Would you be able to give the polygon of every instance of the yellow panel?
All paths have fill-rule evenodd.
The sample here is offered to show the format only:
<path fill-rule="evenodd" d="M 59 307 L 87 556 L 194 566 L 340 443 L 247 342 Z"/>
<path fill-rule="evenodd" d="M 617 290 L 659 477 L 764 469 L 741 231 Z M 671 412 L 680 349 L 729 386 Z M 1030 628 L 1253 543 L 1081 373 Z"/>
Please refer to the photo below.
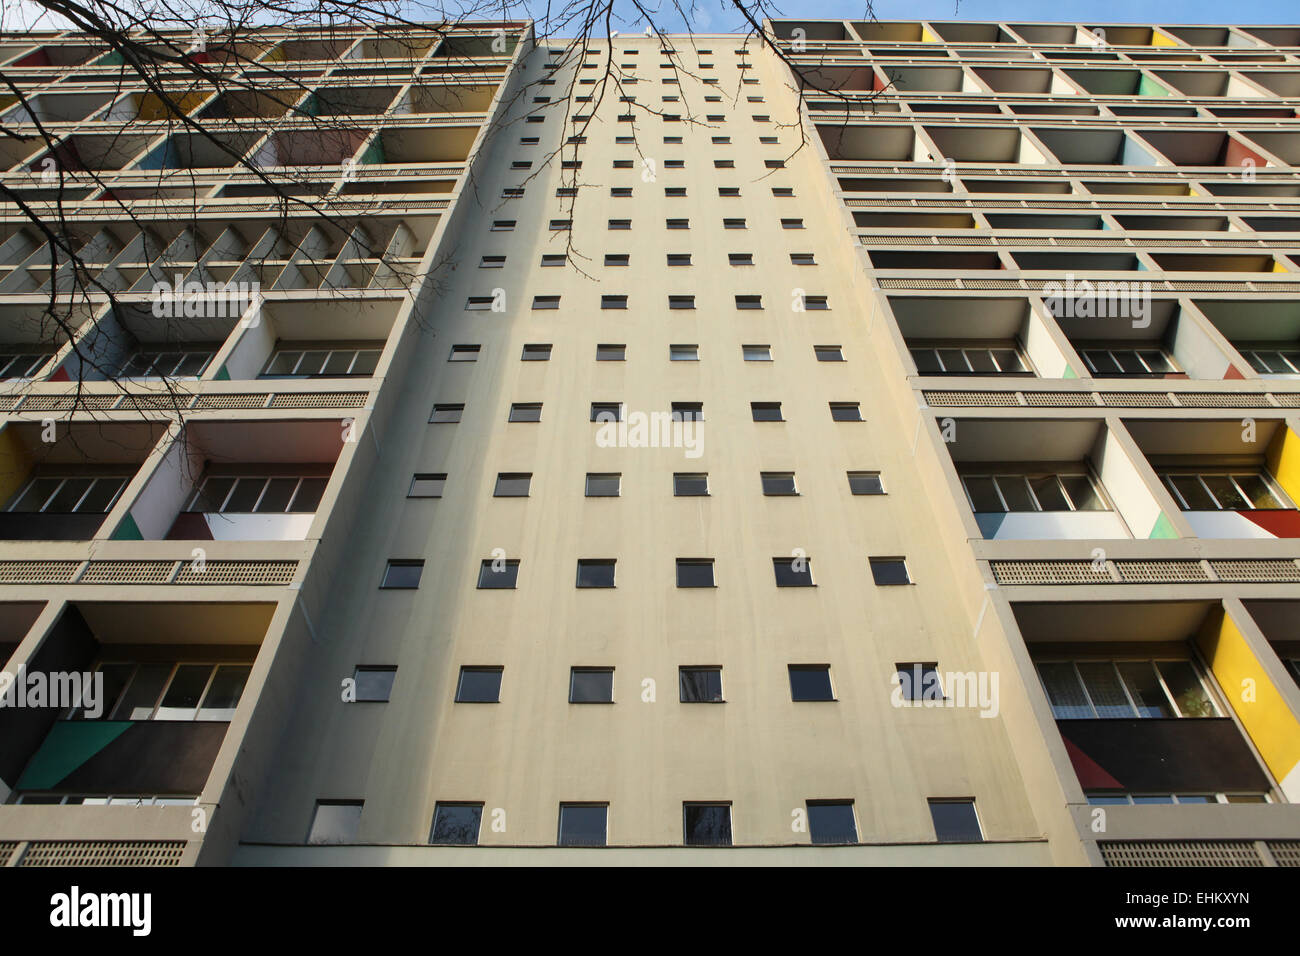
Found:
<path fill-rule="evenodd" d="M 1151 45 L 1159 47 L 1170 47 L 1178 45 L 1176 41 L 1157 30 L 1153 30 Z"/>
<path fill-rule="evenodd" d="M 26 481 L 31 469 L 31 459 L 13 427 L 7 427 L 0 431 L 0 505 L 7 503 Z"/>
<path fill-rule="evenodd" d="M 1300 504 L 1300 437 L 1283 424 L 1270 443 L 1266 455 L 1267 465 L 1270 473 L 1294 503 Z"/>
<path fill-rule="evenodd" d="M 1276 273 L 1285 273 L 1289 271 L 1281 261 L 1275 260 L 1272 271 Z"/>
<path fill-rule="evenodd" d="M 1300 762 L 1300 722 L 1267 676 L 1239 630 L 1228 615 L 1220 611 L 1209 616 L 1198 637 L 1198 644 L 1225 697 L 1276 780 L 1283 781 Z M 1244 680 L 1253 684 L 1253 700 L 1244 700 Z"/>
<path fill-rule="evenodd" d="M 938 37 L 933 34 L 927 27 L 923 27 L 922 38 L 923 42 L 940 42 Z"/>

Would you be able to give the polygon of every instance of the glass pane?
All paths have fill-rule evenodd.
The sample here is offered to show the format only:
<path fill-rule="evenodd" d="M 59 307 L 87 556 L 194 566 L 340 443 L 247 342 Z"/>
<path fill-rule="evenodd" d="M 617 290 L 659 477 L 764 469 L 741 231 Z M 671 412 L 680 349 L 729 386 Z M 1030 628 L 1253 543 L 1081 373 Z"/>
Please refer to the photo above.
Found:
<path fill-rule="evenodd" d="M 713 563 L 709 561 L 678 561 L 676 567 L 676 582 L 678 587 L 688 588 L 695 587 L 714 587 Z"/>
<path fill-rule="evenodd" d="M 1139 717 L 1154 718 L 1174 716 L 1151 662 L 1119 662 L 1117 668 L 1136 706 Z"/>
<path fill-rule="evenodd" d="M 303 354 L 298 351 L 286 351 L 276 353 L 269 364 L 265 375 L 288 375 L 293 373 Z"/>
<path fill-rule="evenodd" d="M 1202 479 L 1223 510 L 1243 510 L 1249 508 L 1249 504 L 1227 475 L 1203 475 Z"/>
<path fill-rule="evenodd" d="M 1037 667 L 1055 719 L 1069 719 L 1092 718 L 1094 714 L 1072 664 L 1068 663 L 1041 663 Z"/>
<path fill-rule="evenodd" d="M 82 500 L 77 510 L 81 513 L 103 513 L 107 512 L 126 482 L 125 478 L 102 477 L 95 480 L 90 490 Z"/>
<path fill-rule="evenodd" d="M 679 475 L 674 475 L 674 494 L 678 496 L 701 496 L 708 495 L 707 476 L 701 475 Z"/>
<path fill-rule="evenodd" d="M 1042 511 L 1069 511 L 1070 507 L 1062 491 L 1059 483 L 1055 475 L 1037 476 L 1029 478 L 1029 483 Z"/>
<path fill-rule="evenodd" d="M 1136 351 L 1123 350 L 1112 353 L 1123 374 L 1146 374 L 1146 368 L 1139 357 Z"/>
<path fill-rule="evenodd" d="M 462 668 L 456 702 L 497 702 L 499 698 L 502 670 L 493 668 Z"/>
<path fill-rule="evenodd" d="M 1141 351 L 1139 355 L 1150 371 L 1154 373 L 1163 373 L 1172 372 L 1173 368 L 1164 354 L 1157 350 Z"/>
<path fill-rule="evenodd" d="M 435 845 L 477 845 L 482 813 L 482 805 L 440 804 L 436 807 L 429 843 Z"/>
<path fill-rule="evenodd" d="M 564 846 L 605 846 L 606 840 L 607 806 L 580 806 L 568 805 L 561 807 L 559 845 Z"/>
<path fill-rule="evenodd" d="M 982 834 L 973 802 L 967 801 L 932 801 L 929 805 L 936 836 L 939 842 L 961 842 L 965 843 L 982 841 Z"/>
<path fill-rule="evenodd" d="M 351 368 L 351 375 L 356 376 L 368 376 L 374 373 L 381 355 L 381 350 L 372 349 L 358 351 L 354 362 Z"/>
<path fill-rule="evenodd" d="M 223 511 L 230 513 L 253 513 L 254 507 L 267 483 L 266 478 L 238 478 L 234 491 L 228 500 Z"/>
<path fill-rule="evenodd" d="M 966 354 L 967 360 L 974 372 L 985 374 L 996 374 L 998 369 L 990 351 L 986 349 L 967 349 Z"/>
<path fill-rule="evenodd" d="M 1083 356 L 1096 375 L 1111 375 L 1116 374 L 1120 371 L 1120 367 L 1111 357 L 1109 353 L 1103 350 L 1085 350 Z"/>
<path fill-rule="evenodd" d="M 938 349 L 938 355 L 944 371 L 948 373 L 963 373 L 970 371 L 965 355 L 961 349 Z"/>
<path fill-rule="evenodd" d="M 686 805 L 684 809 L 684 843 L 689 846 L 732 846 L 731 818 L 730 807 L 726 805 Z"/>
<path fill-rule="evenodd" d="M 851 493 L 855 495 L 871 495 L 883 493 L 883 486 L 879 475 L 871 473 L 849 473 L 848 479 Z"/>
<path fill-rule="evenodd" d="M 792 700 L 797 701 L 829 701 L 833 699 L 832 687 L 828 667 L 808 667 L 792 666 L 788 668 Z"/>
<path fill-rule="evenodd" d="M 1134 795 L 1132 799 L 1135 805 L 1165 805 L 1174 803 L 1172 795 Z"/>
<path fill-rule="evenodd" d="M 681 668 L 679 672 L 680 698 L 681 702 L 720 702 L 722 698 L 720 670 L 715 668 Z"/>
<path fill-rule="evenodd" d="M 354 350 L 342 350 L 340 351 L 332 351 L 325 362 L 323 372 L 327 375 L 344 375 L 348 374 L 356 354 Z"/>
<path fill-rule="evenodd" d="M 294 513 L 308 513 L 315 512 L 323 495 L 328 479 L 323 477 L 303 478 L 289 510 Z"/>
<path fill-rule="evenodd" d="M 1233 476 L 1239 487 L 1245 494 L 1253 507 L 1257 509 L 1274 509 L 1283 507 L 1281 503 L 1272 492 L 1265 480 L 1259 474 L 1240 474 Z"/>
<path fill-rule="evenodd" d="M 911 353 L 917 367 L 919 374 L 936 374 L 943 371 L 934 349 L 912 349 Z"/>
<path fill-rule="evenodd" d="M 1130 718 L 1134 716 L 1133 708 L 1129 702 L 1113 665 L 1107 663 L 1078 663 L 1077 668 L 1099 718 Z"/>
<path fill-rule="evenodd" d="M 381 702 L 389 700 L 396 673 L 396 668 L 373 668 L 357 667 L 354 672 L 356 700 L 360 702 Z"/>
<path fill-rule="evenodd" d="M 1023 372 L 1027 370 L 1018 352 L 1013 349 L 993 349 L 992 356 L 1003 373 Z"/>
<path fill-rule="evenodd" d="M 1215 717 L 1217 712 L 1211 699 L 1200 679 L 1193 664 L 1188 661 L 1163 661 L 1156 664 L 1181 717 Z"/>
<path fill-rule="evenodd" d="M 763 473 L 761 477 L 761 484 L 764 495 L 792 495 L 796 493 L 795 480 L 793 474 Z"/>
<path fill-rule="evenodd" d="M 604 703 L 612 701 L 612 691 L 613 671 L 605 669 L 583 669 L 573 668 L 571 674 L 570 703 Z"/>
<path fill-rule="evenodd" d="M 236 481 L 232 478 L 216 477 L 205 481 L 200 492 L 192 502 L 188 510 L 209 513 L 218 512 Z"/>
<path fill-rule="evenodd" d="M 828 844 L 849 844 L 857 842 L 856 827 L 852 803 L 808 803 L 807 808 L 811 843 L 823 845 Z"/>
<path fill-rule="evenodd" d="M 177 367 L 175 374 L 179 376 L 197 376 L 202 373 L 211 357 L 209 353 L 190 353 L 184 357 Z"/>
<path fill-rule="evenodd" d="M 298 485 L 298 479 L 291 477 L 286 478 L 274 478 L 269 481 L 265 492 L 257 505 L 257 512 L 262 513 L 281 513 L 285 511 Z"/>
<path fill-rule="evenodd" d="M 308 838 L 308 844 L 344 844 L 354 841 L 358 835 L 363 807 L 362 803 L 336 804 L 322 804 L 317 806 Z"/>
<path fill-rule="evenodd" d="M 1088 476 L 1082 475 L 1067 475 L 1060 478 L 1075 509 L 1081 511 L 1098 511 L 1107 510 L 1107 506 Z"/>
<path fill-rule="evenodd" d="M 185 664 L 179 666 L 165 694 L 154 720 L 190 720 L 194 718 L 199 701 L 213 669 L 212 665 L 204 664 Z"/>
<path fill-rule="evenodd" d="M 72 716 L 76 719 L 100 719 L 108 717 L 135 669 L 135 665 L 130 663 L 104 663 L 98 670 L 101 687 L 85 695 L 82 704 Z"/>
<path fill-rule="evenodd" d="M 330 353 L 325 350 L 304 351 L 302 361 L 297 370 L 298 375 L 311 375 L 320 374 Z"/>
<path fill-rule="evenodd" d="M 1030 495 L 1026 479 L 1022 476 L 1001 476 L 997 477 L 997 483 L 1006 502 L 1007 510 L 1014 512 L 1029 512 L 1037 510 L 1034 501 Z"/>
<path fill-rule="evenodd" d="M 49 512 L 60 513 L 70 513 L 74 511 L 79 502 L 93 484 L 94 479 L 88 478 L 68 478 L 50 501 L 45 510 Z"/>
<path fill-rule="evenodd" d="M 134 677 L 112 713 L 111 720 L 145 720 L 150 719 L 173 665 L 165 663 L 140 664 Z"/>
<path fill-rule="evenodd" d="M 1183 510 L 1196 511 L 1204 511 L 1217 510 L 1217 505 L 1200 483 L 1197 477 L 1190 475 L 1167 475 L 1167 480 L 1177 493 L 1176 497 L 1181 496 L 1181 503 Z"/>
<path fill-rule="evenodd" d="M 601 496 L 618 496 L 620 487 L 620 476 L 594 475 L 588 475 L 586 479 L 586 495 L 594 497 Z"/>
<path fill-rule="evenodd" d="M 576 586 L 580 588 L 598 588 L 613 587 L 615 582 L 615 565 L 613 561 L 578 561 Z"/>
<path fill-rule="evenodd" d="M 216 673 L 205 695 L 197 716 L 199 720 L 227 721 L 232 720 L 251 670 L 250 665 L 222 665 L 217 668 Z"/>

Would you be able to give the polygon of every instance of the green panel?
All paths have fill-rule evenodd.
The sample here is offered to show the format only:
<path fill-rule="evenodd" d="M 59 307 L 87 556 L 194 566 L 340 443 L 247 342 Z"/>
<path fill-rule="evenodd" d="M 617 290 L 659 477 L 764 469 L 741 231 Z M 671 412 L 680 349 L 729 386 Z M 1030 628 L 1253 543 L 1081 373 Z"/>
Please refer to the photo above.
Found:
<path fill-rule="evenodd" d="M 1068 363 L 1064 370 L 1062 377 L 1064 379 L 1075 379 L 1079 376 Z"/>
<path fill-rule="evenodd" d="M 1147 96 L 1166 97 L 1170 96 L 1170 91 L 1148 76 L 1142 74 L 1138 90 L 1139 95 Z"/>
<path fill-rule="evenodd" d="M 20 790 L 47 790 L 56 788 L 62 780 L 131 727 L 132 721 L 59 721 L 55 723 L 39 749 L 26 766 L 16 786 Z"/>
<path fill-rule="evenodd" d="M 360 159 L 361 164 L 383 164 L 387 162 L 381 138 L 377 135 L 365 150 Z"/>
<path fill-rule="evenodd" d="M 144 536 L 139 529 L 131 514 L 128 512 L 124 519 L 111 536 L 113 540 L 144 540 Z"/>
<path fill-rule="evenodd" d="M 1177 532 L 1164 512 L 1160 512 L 1148 536 L 1151 539 L 1168 539 L 1180 537 Z"/>
<path fill-rule="evenodd" d="M 215 380 L 222 381 L 231 381 L 231 376 L 226 366 L 224 364 L 218 371 Z"/>

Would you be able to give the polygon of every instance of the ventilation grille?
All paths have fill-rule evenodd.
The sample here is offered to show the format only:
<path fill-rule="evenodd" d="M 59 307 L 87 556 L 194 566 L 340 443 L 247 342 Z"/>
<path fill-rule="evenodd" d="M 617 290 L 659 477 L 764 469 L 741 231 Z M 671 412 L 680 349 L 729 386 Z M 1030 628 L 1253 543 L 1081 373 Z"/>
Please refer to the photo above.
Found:
<path fill-rule="evenodd" d="M 1289 582 L 1300 581 L 1300 568 L 1294 561 L 1285 559 L 1217 559 L 1209 562 L 1213 571 L 1221 580 L 1229 582 L 1258 583 Z"/>
<path fill-rule="evenodd" d="M 1268 407 L 1269 403 L 1266 395 L 1260 394 L 1233 392 L 1235 393 L 1175 393 L 1178 403 L 1185 407 Z"/>
<path fill-rule="evenodd" d="M 102 410 L 110 409 L 118 402 L 120 395 L 99 395 L 83 394 L 81 395 L 34 395 L 27 398 L 22 407 L 22 411 L 67 411 L 75 409 Z"/>
<path fill-rule="evenodd" d="M 963 283 L 964 288 L 971 289 L 1003 290 L 1008 289 L 1020 289 L 1020 284 L 1017 280 L 995 279 L 965 279 Z"/>
<path fill-rule="evenodd" d="M 999 584 L 1016 585 L 1113 583 L 1108 569 L 1099 569 L 1090 561 L 1057 560 L 1053 561 L 1026 561 L 1003 560 L 990 562 L 995 579 Z"/>
<path fill-rule="evenodd" d="M 298 566 L 298 561 L 212 560 L 201 566 L 192 560 L 157 559 L 153 560 L 33 561 L 0 561 L 0 584 L 104 584 L 283 585 L 292 582 Z"/>
<path fill-rule="evenodd" d="M 210 560 L 201 565 L 196 562 L 186 562 L 175 578 L 177 584 L 229 585 L 234 584 L 263 585 L 283 585 L 291 582 L 297 566 L 296 561 L 260 561 Z"/>
<path fill-rule="evenodd" d="M 94 867 L 145 867 L 178 866 L 185 848 L 185 841 L 34 841 L 29 844 L 19 864 L 22 867 L 56 867 L 71 866 Z"/>
<path fill-rule="evenodd" d="M 1114 563 L 1122 581 L 1126 583 L 1174 583 L 1183 582 L 1190 583 L 1211 581 L 1210 577 L 1199 560 L 1116 560 Z"/>
<path fill-rule="evenodd" d="M 1300 867 L 1300 841 L 1271 841 L 1266 844 L 1276 863 L 1280 867 Z"/>
<path fill-rule="evenodd" d="M 1215 559 L 1205 562 L 1192 559 L 1119 559 L 1096 563 L 1085 560 L 991 560 L 989 564 L 997 583 L 1011 585 L 1048 585 L 1110 583 L 1276 583 L 1300 582 L 1300 564 L 1291 559 Z"/>
<path fill-rule="evenodd" d="M 877 280 L 881 289 L 920 289 L 943 290 L 954 290 L 959 288 L 955 279 L 898 279 L 882 278 Z"/>
<path fill-rule="evenodd" d="M 111 410 L 135 412 L 150 411 L 168 412 L 237 409 L 288 408 L 344 408 L 365 406 L 370 395 L 369 391 L 344 391 L 340 392 L 214 393 L 195 396 L 179 393 L 139 395 L 105 394 L 59 395 L 35 394 L 0 397 L 0 411 L 42 412 L 51 411 L 104 411 Z"/>
<path fill-rule="evenodd" d="M 308 392 L 306 393 L 294 393 L 278 394 L 273 397 L 269 407 L 274 408 L 323 408 L 346 407 L 363 407 L 368 397 L 369 392 Z"/>
<path fill-rule="evenodd" d="M 265 407 L 269 396 L 265 394 L 230 394 L 216 394 L 202 395 L 197 398 L 193 406 L 194 410 L 217 409 L 236 409 L 259 408 Z"/>
<path fill-rule="evenodd" d="M 0 584 L 53 584 L 70 582 L 81 565 L 80 561 L 0 561 Z"/>
<path fill-rule="evenodd" d="M 157 583 L 165 583 L 170 580 L 176 568 L 177 561 L 171 560 L 125 560 L 119 561 L 106 560 L 102 561 L 90 561 L 86 569 L 78 579 L 78 583 L 88 584 Z"/>
<path fill-rule="evenodd" d="M 1028 392 L 1022 393 L 1027 405 L 1034 406 L 1096 406 L 1096 400 L 1090 392 L 1066 392 Z"/>
<path fill-rule="evenodd" d="M 5 841 L 0 843 L 0 867 L 7 867 L 18 845 L 17 842 Z"/>
<path fill-rule="evenodd" d="M 1273 396 L 1278 405 L 1285 407 L 1300 407 L 1300 394 L 1279 394 Z"/>
<path fill-rule="evenodd" d="M 927 390 L 922 393 L 930 406 L 1015 406 L 1019 405 L 1016 392 L 948 391 Z"/>
<path fill-rule="evenodd" d="M 1265 865 L 1252 841 L 1104 841 L 1097 844 L 1108 867 L 1261 867 Z"/>
<path fill-rule="evenodd" d="M 1103 392 L 1099 394 L 1103 404 L 1110 407 L 1173 407 L 1174 403 L 1168 394 L 1159 392 L 1117 392 L 1113 393 Z"/>

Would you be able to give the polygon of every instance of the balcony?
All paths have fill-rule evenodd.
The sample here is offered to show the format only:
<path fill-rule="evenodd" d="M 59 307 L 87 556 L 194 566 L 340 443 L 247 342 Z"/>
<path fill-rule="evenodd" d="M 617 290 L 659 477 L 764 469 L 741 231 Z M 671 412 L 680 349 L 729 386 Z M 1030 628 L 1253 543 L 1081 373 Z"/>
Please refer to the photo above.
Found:
<path fill-rule="evenodd" d="M 365 379 L 381 372 L 383 352 L 401 304 L 396 299 L 371 299 L 342 302 L 313 300 L 268 302 L 262 305 L 258 323 L 248 323 L 223 360 L 224 376 L 234 380 L 273 379 Z M 315 277 L 315 281 L 335 282 L 334 274 L 346 266 L 337 265 L 331 274 Z"/>
<path fill-rule="evenodd" d="M 1067 367 L 1066 357 L 1055 343 L 1042 316 L 1025 299 L 898 297 L 890 297 L 891 308 L 919 376 L 997 377 L 1062 377 Z"/>
<path fill-rule="evenodd" d="M 1262 379 L 1300 380 L 1300 305 L 1293 300 L 1196 300 L 1196 307 L 1222 336 L 1229 341 L 1240 357 L 1235 364 L 1251 370 Z M 1236 377 L 1245 377 L 1237 370 Z"/>

